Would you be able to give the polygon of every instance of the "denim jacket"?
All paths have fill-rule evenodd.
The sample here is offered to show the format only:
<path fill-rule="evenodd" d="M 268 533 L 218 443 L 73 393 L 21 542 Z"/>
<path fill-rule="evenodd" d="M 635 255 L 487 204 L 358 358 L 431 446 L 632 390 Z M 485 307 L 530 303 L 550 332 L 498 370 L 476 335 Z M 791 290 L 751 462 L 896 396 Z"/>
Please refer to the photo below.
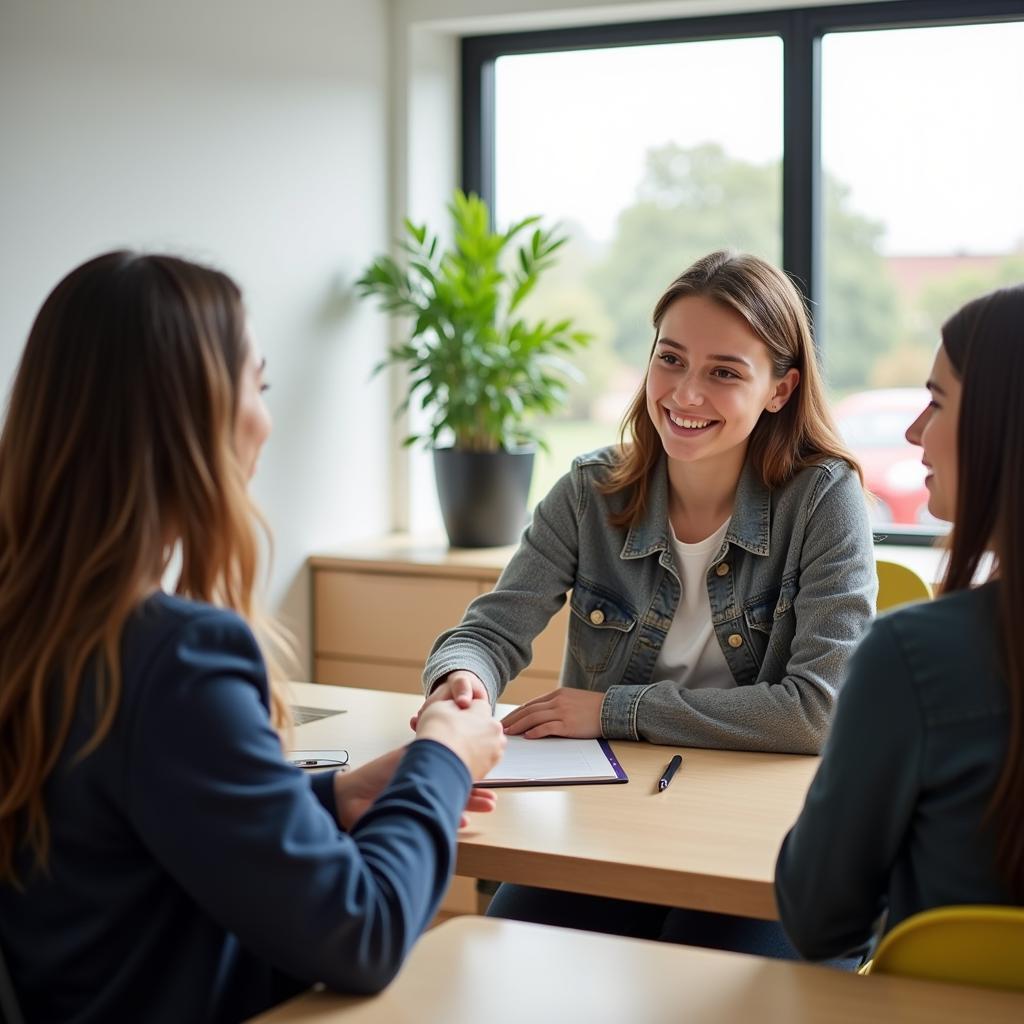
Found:
<path fill-rule="evenodd" d="M 871 534 L 864 495 L 855 471 L 838 459 L 802 470 L 783 487 L 768 489 L 748 462 L 739 481 L 730 526 L 706 576 L 715 634 L 738 688 L 689 690 L 672 679 L 656 678 L 655 665 L 682 593 L 670 540 L 666 457 L 653 472 L 645 519 L 630 528 L 612 527 L 607 518 L 623 506 L 624 494 L 603 495 L 597 487 L 616 459 L 616 448 L 606 448 L 581 457 L 538 505 L 518 549 L 492 591 L 472 601 L 460 625 L 439 636 L 422 676 L 427 690 L 442 676 L 459 668 L 481 677 L 493 701 L 531 661 L 533 641 L 571 594 L 571 615 L 561 685 L 606 693 L 601 708 L 601 733 L 608 738 L 642 739 L 663 744 L 812 754 L 821 750 L 846 662 L 872 617 L 877 588 Z"/>

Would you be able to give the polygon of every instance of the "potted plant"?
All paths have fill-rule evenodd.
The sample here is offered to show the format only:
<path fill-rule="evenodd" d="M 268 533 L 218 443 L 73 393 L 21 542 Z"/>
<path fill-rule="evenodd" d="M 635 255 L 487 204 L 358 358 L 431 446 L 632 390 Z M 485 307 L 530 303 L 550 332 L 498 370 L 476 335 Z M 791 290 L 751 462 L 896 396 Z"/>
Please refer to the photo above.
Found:
<path fill-rule="evenodd" d="M 522 305 L 567 238 L 556 230 L 540 227 L 538 216 L 527 217 L 503 231 L 492 230 L 486 204 L 478 196 L 457 191 L 449 205 L 452 241 L 446 248 L 425 226 L 405 220 L 402 264 L 388 256 L 377 257 L 356 283 L 362 297 L 376 296 L 383 311 L 409 319 L 408 339 L 391 347 L 374 372 L 396 363 L 408 370 L 408 392 L 398 411 L 402 412 L 415 397 L 431 417 L 428 430 L 405 438 L 406 446 L 422 440 L 432 449 L 440 504 L 450 544 L 461 547 L 491 546 L 515 542 L 524 524 L 535 446 L 543 443 L 530 423 L 536 414 L 553 412 L 567 397 L 566 381 L 577 373 L 563 356 L 589 341 L 589 335 L 574 329 L 570 320 L 528 322 L 521 314 Z"/>

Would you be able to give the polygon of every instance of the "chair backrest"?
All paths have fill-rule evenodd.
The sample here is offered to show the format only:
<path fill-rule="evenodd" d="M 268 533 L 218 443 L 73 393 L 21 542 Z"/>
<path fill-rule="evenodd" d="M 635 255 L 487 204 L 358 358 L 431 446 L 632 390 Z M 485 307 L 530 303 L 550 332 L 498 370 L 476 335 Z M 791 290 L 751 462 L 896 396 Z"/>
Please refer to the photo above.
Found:
<path fill-rule="evenodd" d="M 979 905 L 944 907 L 920 913 L 900 923 L 881 940 L 871 964 L 871 973 L 887 973 L 932 980 L 1024 991 L 1024 908 Z"/>
<path fill-rule="evenodd" d="M 932 597 L 932 589 L 928 582 L 915 571 L 903 564 L 882 559 L 877 559 L 876 563 L 879 586 L 877 605 L 877 610 L 881 612 L 902 604 L 927 600 Z"/>
<path fill-rule="evenodd" d="M 24 1018 L 21 1012 L 10 975 L 3 954 L 2 948 L 0 948 L 0 1019 L 7 1024 L 24 1024 Z"/>

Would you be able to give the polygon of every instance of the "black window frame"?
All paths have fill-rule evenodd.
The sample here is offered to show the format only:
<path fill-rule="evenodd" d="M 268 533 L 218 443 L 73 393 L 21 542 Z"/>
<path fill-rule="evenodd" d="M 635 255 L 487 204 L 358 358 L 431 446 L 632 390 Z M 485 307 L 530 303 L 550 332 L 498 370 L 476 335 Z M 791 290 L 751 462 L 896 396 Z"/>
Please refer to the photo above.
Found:
<path fill-rule="evenodd" d="M 821 80 L 820 52 L 823 36 L 831 33 L 1024 21 L 1024 0 L 893 0 L 886 2 L 774 10 L 470 36 L 461 39 L 461 177 L 463 190 L 475 192 L 495 208 L 495 141 L 494 66 L 500 56 L 666 43 L 736 39 L 775 34 L 783 41 L 782 266 L 804 292 L 813 313 L 820 305 L 823 278 L 822 185 L 820 150 Z M 894 529 L 877 532 L 878 543 L 924 545 L 935 543 L 935 531 Z"/>

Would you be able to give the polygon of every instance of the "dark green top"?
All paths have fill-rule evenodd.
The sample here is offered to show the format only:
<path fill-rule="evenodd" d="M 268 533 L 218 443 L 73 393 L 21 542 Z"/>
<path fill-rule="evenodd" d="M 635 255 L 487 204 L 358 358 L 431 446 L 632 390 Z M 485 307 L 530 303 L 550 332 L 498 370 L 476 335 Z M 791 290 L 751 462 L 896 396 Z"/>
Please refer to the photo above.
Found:
<path fill-rule="evenodd" d="M 1005 757 L 1009 731 L 1008 693 L 999 662 L 994 585 L 987 585 L 895 611 L 878 619 L 852 658 L 831 731 L 799 820 L 784 841 L 776 867 L 776 894 L 782 921 L 795 947 L 806 957 L 820 960 L 863 948 L 878 934 L 919 911 L 952 904 L 1009 904 L 1009 893 L 994 869 L 995 833 L 984 818 Z"/>

